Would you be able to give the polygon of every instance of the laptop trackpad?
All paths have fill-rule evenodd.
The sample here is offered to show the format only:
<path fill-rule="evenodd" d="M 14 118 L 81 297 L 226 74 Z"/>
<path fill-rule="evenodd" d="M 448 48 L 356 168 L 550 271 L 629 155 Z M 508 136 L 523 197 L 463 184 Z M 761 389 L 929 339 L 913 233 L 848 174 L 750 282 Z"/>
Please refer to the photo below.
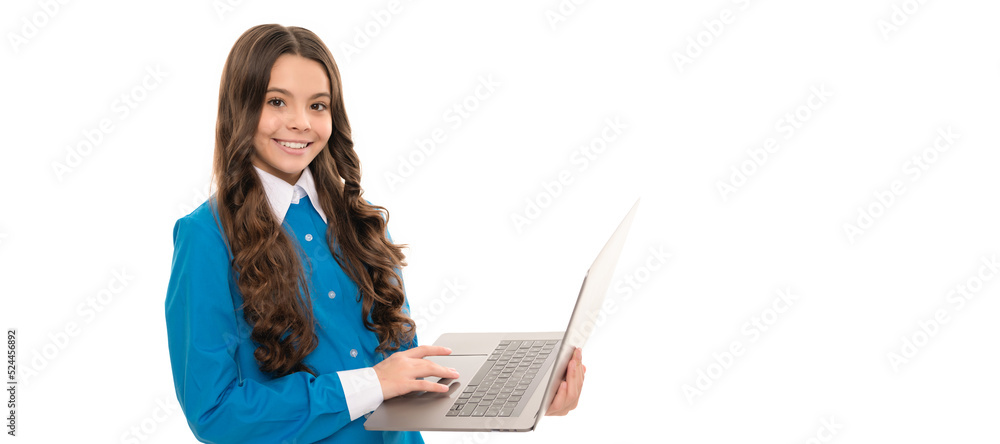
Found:
<path fill-rule="evenodd" d="M 447 333 L 440 336 L 434 343 L 434 345 L 447 347 L 452 350 L 452 356 L 471 355 L 488 355 L 492 353 L 502 338 L 502 334 L 494 333 Z"/>
<path fill-rule="evenodd" d="M 475 356 L 433 356 L 424 358 L 443 366 L 454 368 L 459 372 L 461 378 L 455 379 L 448 378 L 444 379 L 433 376 L 422 378 L 429 381 L 446 385 L 449 387 L 448 392 L 432 392 L 416 391 L 400 396 L 403 398 L 419 398 L 426 399 L 447 398 L 458 397 L 456 391 L 460 392 L 467 383 L 477 372 L 485 360 L 485 357 Z"/>

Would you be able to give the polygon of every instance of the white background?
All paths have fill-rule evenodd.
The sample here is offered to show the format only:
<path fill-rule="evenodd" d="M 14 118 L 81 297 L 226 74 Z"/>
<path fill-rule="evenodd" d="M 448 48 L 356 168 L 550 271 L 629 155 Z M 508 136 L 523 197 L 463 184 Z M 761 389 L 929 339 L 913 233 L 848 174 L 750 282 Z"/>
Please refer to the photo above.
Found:
<path fill-rule="evenodd" d="M 530 434 L 424 433 L 427 442 L 899 442 L 997 442 L 1000 287 L 985 264 L 1000 252 L 998 117 L 997 3 L 984 1 L 756 1 L 664 2 L 610 1 L 402 2 L 398 13 L 386 13 L 388 2 L 185 2 L 71 2 L 47 6 L 47 1 L 2 2 L 3 160 L 0 165 L 0 287 L 3 327 L 18 329 L 20 376 L 18 426 L 19 442 L 194 442 L 176 400 L 168 359 L 163 306 L 171 259 L 173 223 L 208 197 L 219 79 L 225 58 L 240 33 L 261 22 L 303 26 L 323 37 L 339 64 L 367 199 L 388 208 L 393 239 L 409 246 L 404 280 L 424 344 L 446 331 L 526 331 L 563 329 L 585 270 L 633 201 L 643 198 L 607 300 L 613 302 L 583 354 L 589 371 L 579 408 L 568 416 L 547 418 Z M 447 138 L 428 155 L 419 155 L 415 142 L 440 128 Z M 84 143 L 104 118 L 114 125 L 91 150 Z M 783 313 L 767 312 L 781 290 L 796 297 Z M 409 157 L 414 168 L 399 184 L 386 179 Z M 743 325 L 763 315 L 770 324 L 756 336 Z M 939 130 L 955 134 L 953 143 L 934 146 Z M 457 106 L 467 109 L 459 125 L 445 112 Z M 843 227 L 875 214 L 851 237 Z M 650 248 L 670 253 L 665 265 L 651 259 Z M 741 356 L 724 356 L 733 341 L 744 347 Z M 930 159 L 917 178 L 912 157 Z M 705 391 L 689 399 L 683 387 L 700 385 Z M 620 134 L 605 130 L 607 119 L 623 124 Z M 138 98 L 125 116 L 121 95 Z M 498 85 L 490 92 L 477 86 L 490 77 Z M 810 97 L 816 89 L 833 94 L 824 101 Z M 771 154 L 761 148 L 770 137 L 778 144 Z M 149 70 L 164 72 L 162 80 L 145 79 Z M 908 362 L 890 362 L 890 353 L 905 354 Z M 960 284 L 972 298 L 954 300 Z M 718 184 L 743 183 L 726 194 Z M 519 228 L 512 216 L 533 216 Z M 557 188 L 560 170 L 572 181 Z M 904 338 L 922 345 L 904 350 Z M 948 322 L 930 323 L 938 311 Z"/>

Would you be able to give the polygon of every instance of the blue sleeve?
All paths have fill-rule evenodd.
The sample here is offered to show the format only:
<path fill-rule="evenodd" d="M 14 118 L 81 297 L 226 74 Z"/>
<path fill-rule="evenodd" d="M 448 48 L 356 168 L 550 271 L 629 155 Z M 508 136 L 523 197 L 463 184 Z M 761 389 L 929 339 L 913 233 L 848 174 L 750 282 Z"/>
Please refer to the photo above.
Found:
<path fill-rule="evenodd" d="M 220 231 L 212 224 L 189 216 L 179 220 L 174 227 L 174 254 L 165 305 L 169 352 L 176 394 L 190 427 L 198 439 L 204 442 L 275 443 L 284 442 L 314 442 L 329 436 L 351 422 L 340 378 L 334 373 L 313 376 L 305 371 L 278 378 L 262 381 L 241 377 L 232 338 L 239 335 L 235 306 L 230 290 L 231 283 L 229 257 Z"/>

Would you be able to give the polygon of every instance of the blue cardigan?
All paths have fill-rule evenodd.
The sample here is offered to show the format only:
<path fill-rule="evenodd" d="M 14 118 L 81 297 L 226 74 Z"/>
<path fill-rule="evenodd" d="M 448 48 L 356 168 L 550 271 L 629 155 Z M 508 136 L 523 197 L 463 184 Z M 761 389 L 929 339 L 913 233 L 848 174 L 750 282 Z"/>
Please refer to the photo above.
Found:
<path fill-rule="evenodd" d="M 174 251 L 165 307 L 169 351 L 176 394 L 191 429 L 200 441 L 218 443 L 423 443 L 420 432 L 379 432 L 364 430 L 365 416 L 351 421 L 338 371 L 372 367 L 383 359 L 375 350 L 378 344 L 377 336 L 363 326 L 357 285 L 346 275 L 332 255 L 327 242 L 327 225 L 313 207 L 307 196 L 289 208 L 282 226 L 299 248 L 300 259 L 305 267 L 312 307 L 317 324 L 318 347 L 303 361 L 318 373 L 318 377 L 302 371 L 278 378 L 271 378 L 260 372 L 253 355 L 256 346 L 249 337 L 250 328 L 243 319 L 242 298 L 230 267 L 231 256 L 221 229 L 213 216 L 214 198 L 176 222 L 173 233 Z M 416 346 L 415 339 L 403 349 Z"/>

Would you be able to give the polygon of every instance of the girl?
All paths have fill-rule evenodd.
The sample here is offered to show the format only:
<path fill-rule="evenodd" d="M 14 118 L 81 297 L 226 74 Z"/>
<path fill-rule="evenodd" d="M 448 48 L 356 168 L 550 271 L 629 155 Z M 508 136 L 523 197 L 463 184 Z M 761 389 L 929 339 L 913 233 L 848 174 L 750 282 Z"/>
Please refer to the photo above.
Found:
<path fill-rule="evenodd" d="M 314 33 L 299 27 L 260 25 L 247 30 L 236 42 L 227 59 L 221 79 L 213 171 L 217 192 L 196 210 L 177 221 L 174 230 L 174 255 L 165 306 L 170 356 L 177 397 L 195 436 L 203 442 L 276 443 L 346 442 L 423 442 L 419 432 L 367 432 L 361 418 L 384 400 L 414 391 L 447 391 L 447 386 L 420 379 L 426 377 L 457 378 L 458 372 L 421 358 L 451 353 L 443 347 L 419 346 L 400 275 L 405 256 L 387 231 L 388 211 L 361 198 L 359 160 L 353 148 L 339 73 L 329 50 Z M 562 415 L 576 407 L 585 371 L 578 351 L 549 410 L 551 415 Z"/>

